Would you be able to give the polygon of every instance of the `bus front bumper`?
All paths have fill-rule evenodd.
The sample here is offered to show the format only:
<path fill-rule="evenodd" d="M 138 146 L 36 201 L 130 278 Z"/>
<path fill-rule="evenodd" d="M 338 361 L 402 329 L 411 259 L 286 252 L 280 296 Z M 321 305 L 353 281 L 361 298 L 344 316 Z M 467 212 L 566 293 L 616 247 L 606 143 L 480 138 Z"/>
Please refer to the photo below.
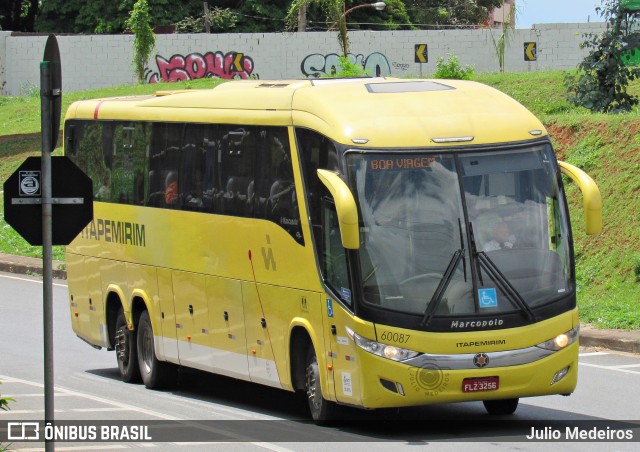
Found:
<path fill-rule="evenodd" d="M 365 408 L 380 408 L 427 405 L 437 403 L 517 398 L 556 394 L 568 395 L 574 391 L 577 382 L 578 362 L 578 341 L 565 348 L 529 363 L 498 367 L 490 367 L 482 353 L 474 355 L 475 360 L 465 369 L 453 369 L 423 361 L 417 366 L 390 360 L 364 352 L 359 353 L 361 362 L 360 369 L 370 369 L 369 373 L 358 375 L 362 379 L 360 404 Z M 338 387 L 338 402 L 349 402 L 341 399 Z"/>

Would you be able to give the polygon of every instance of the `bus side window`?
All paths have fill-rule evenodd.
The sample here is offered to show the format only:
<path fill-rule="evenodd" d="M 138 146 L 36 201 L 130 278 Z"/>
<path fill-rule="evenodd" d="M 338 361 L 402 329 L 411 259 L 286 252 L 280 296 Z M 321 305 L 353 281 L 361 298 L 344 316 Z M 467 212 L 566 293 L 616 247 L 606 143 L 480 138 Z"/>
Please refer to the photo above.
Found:
<path fill-rule="evenodd" d="M 65 130 L 65 154 L 93 180 L 93 187 L 94 199 L 97 201 L 108 201 L 110 194 L 110 168 L 107 168 L 103 155 L 103 132 L 105 124 L 92 121 L 70 121 Z"/>
<path fill-rule="evenodd" d="M 270 220 L 283 228 L 300 244 L 304 243 L 301 228 L 290 150 L 286 128 L 270 127 L 263 134 L 264 139 L 260 143 L 261 149 L 257 166 L 254 204 L 256 217 Z"/>
<path fill-rule="evenodd" d="M 321 182 L 317 175 L 317 169 L 327 169 L 333 171 L 339 171 L 339 161 L 335 146 L 329 139 L 318 133 L 307 129 L 296 128 L 296 139 L 300 158 L 302 162 L 303 170 L 303 177 L 308 205 L 312 231 L 315 239 L 317 243 L 321 243 L 321 232 L 322 228 L 321 217 L 321 200 L 325 196 L 330 196 L 329 192 Z"/>
<path fill-rule="evenodd" d="M 136 174 L 145 172 L 146 148 L 146 123 L 138 122 L 118 122 L 114 123 L 106 123 L 103 127 L 103 153 L 106 167 L 110 170 L 110 201 L 125 204 L 135 204 L 136 192 L 141 182 L 136 179 Z"/>
<path fill-rule="evenodd" d="M 222 192 L 220 213 L 228 215 L 234 215 L 246 217 L 251 215 L 251 206 L 249 202 L 249 191 L 251 182 L 253 178 L 257 131 L 257 127 L 220 126 L 221 144 L 221 188 Z"/>
<path fill-rule="evenodd" d="M 220 209 L 219 196 L 220 198 L 220 150 L 216 127 L 212 125 L 206 127 L 202 143 L 203 155 L 203 166 L 202 170 L 203 188 L 203 206 L 205 210 L 210 213 L 217 213 Z"/>
<path fill-rule="evenodd" d="M 149 171 L 149 185 L 147 205 L 154 207 L 176 208 L 180 207 L 179 188 L 179 169 L 180 163 L 179 159 L 182 134 L 184 123 L 156 123 L 152 125 Z"/>
<path fill-rule="evenodd" d="M 323 225 L 322 254 L 321 259 L 323 275 L 328 286 L 346 303 L 351 307 L 351 288 L 348 270 L 347 251 L 342 245 L 340 230 L 335 206 L 332 200 L 325 198 L 322 202 L 322 219 Z"/>
<path fill-rule="evenodd" d="M 194 125 L 188 124 L 185 129 L 180 158 L 180 174 L 179 178 L 182 182 L 179 188 L 179 197 L 183 200 L 183 209 L 200 211 L 204 210 L 203 189 L 204 163 L 205 151 L 203 147 L 205 130 L 205 125 Z"/>

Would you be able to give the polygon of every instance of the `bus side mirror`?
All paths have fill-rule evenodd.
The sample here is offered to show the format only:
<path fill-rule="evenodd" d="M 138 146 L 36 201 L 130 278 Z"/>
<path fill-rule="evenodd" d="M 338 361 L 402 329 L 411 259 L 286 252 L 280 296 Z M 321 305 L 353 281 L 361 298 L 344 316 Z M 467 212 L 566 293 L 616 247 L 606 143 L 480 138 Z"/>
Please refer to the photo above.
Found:
<path fill-rule="evenodd" d="M 342 246 L 347 249 L 358 249 L 360 244 L 359 235 L 359 224 L 357 208 L 353 195 L 346 184 L 336 173 L 318 168 L 317 173 L 320 180 L 329 190 L 334 200 L 338 217 L 342 242 Z"/>
<path fill-rule="evenodd" d="M 598 187 L 591 177 L 579 168 L 563 161 L 558 161 L 561 172 L 571 178 L 579 187 L 582 193 L 583 199 L 583 205 L 585 220 L 585 225 L 586 233 L 590 235 L 599 234 L 602 229 L 602 201 L 600 192 Z"/>

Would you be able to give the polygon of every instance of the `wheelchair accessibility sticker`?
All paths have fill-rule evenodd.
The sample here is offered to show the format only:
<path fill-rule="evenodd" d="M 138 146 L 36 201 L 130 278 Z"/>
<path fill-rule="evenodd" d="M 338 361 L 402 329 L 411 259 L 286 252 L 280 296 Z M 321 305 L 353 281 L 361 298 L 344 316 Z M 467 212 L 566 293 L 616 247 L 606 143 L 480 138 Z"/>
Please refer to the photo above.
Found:
<path fill-rule="evenodd" d="M 498 306 L 497 295 L 495 288 L 486 288 L 478 290 L 480 308 L 493 308 Z"/>
<path fill-rule="evenodd" d="M 328 317 L 332 318 L 334 316 L 333 312 L 332 299 L 327 298 L 326 300 L 327 306 L 327 313 Z"/>

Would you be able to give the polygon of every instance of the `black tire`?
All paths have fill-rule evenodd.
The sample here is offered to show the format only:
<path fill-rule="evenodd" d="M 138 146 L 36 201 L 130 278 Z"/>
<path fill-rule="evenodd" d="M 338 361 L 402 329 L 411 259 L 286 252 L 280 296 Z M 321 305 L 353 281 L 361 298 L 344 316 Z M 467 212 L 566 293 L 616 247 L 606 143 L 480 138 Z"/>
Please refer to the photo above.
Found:
<path fill-rule="evenodd" d="M 513 399 L 491 400 L 483 401 L 485 408 L 490 415 L 511 415 L 516 411 L 519 401 L 518 397 Z"/>
<path fill-rule="evenodd" d="M 139 370 L 142 380 L 146 388 L 151 389 L 160 389 L 175 385 L 177 378 L 177 367 L 170 363 L 159 361 L 156 356 L 155 351 L 153 330 L 148 311 L 144 311 L 141 315 L 138 323 L 137 334 L 137 343 Z"/>
<path fill-rule="evenodd" d="M 336 404 L 325 399 L 322 393 L 320 379 L 320 375 L 317 357 L 312 345 L 308 351 L 306 360 L 305 371 L 305 392 L 311 416 L 314 421 L 317 425 L 328 425 L 336 420 L 338 408 Z"/>
<path fill-rule="evenodd" d="M 127 322 L 122 308 L 121 307 L 116 318 L 115 337 L 115 347 L 118 366 L 121 378 L 124 382 L 131 383 L 136 383 L 140 381 L 140 375 L 138 363 L 138 357 L 136 335 L 136 331 L 132 331 L 128 329 Z"/>

